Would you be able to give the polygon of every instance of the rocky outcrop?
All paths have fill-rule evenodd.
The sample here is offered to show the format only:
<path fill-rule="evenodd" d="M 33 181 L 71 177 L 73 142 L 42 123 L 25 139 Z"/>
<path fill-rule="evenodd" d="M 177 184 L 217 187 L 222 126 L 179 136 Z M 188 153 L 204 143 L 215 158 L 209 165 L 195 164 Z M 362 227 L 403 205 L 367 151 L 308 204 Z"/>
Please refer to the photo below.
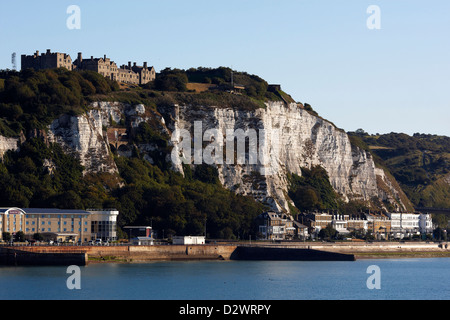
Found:
<path fill-rule="evenodd" d="M 2 159 L 6 151 L 12 150 L 14 151 L 19 149 L 19 138 L 12 138 L 8 137 L 0 136 L 0 159 Z"/>
<path fill-rule="evenodd" d="M 147 110 L 143 104 L 133 105 L 117 102 L 95 102 L 90 105 L 89 111 L 84 114 L 75 116 L 68 115 L 64 115 L 57 119 L 49 126 L 48 135 L 48 142 L 61 144 L 66 152 L 73 155 L 79 159 L 81 164 L 84 168 L 84 173 L 106 173 L 115 174 L 119 172 L 111 153 L 110 144 L 114 146 L 116 143 L 108 138 L 108 129 L 112 127 L 118 128 L 118 131 L 123 131 L 132 136 L 134 130 L 138 127 L 141 122 L 158 122 L 160 125 L 159 130 L 166 130 L 160 115 L 151 110 Z M 132 141 L 120 141 L 125 150 L 118 154 L 131 156 L 131 150 L 133 146 Z M 145 151 L 155 148 L 150 145 L 135 146 L 141 148 Z"/>
<path fill-rule="evenodd" d="M 66 152 L 73 155 L 79 159 L 81 164 L 84 168 L 84 173 L 102 173 L 100 172 L 115 173 L 118 171 L 116 166 L 110 154 L 107 139 L 103 134 L 103 126 L 109 125 L 100 111 L 94 109 L 85 114 L 77 116 L 64 115 L 54 121 L 50 126 L 48 136 L 50 142 L 60 144 Z"/>

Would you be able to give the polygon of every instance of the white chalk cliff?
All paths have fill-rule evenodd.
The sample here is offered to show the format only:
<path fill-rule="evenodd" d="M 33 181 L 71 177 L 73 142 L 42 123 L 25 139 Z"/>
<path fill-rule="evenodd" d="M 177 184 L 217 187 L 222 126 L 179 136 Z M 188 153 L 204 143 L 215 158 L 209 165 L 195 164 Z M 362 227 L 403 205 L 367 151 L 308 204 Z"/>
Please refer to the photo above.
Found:
<path fill-rule="evenodd" d="M 172 122 L 169 126 L 170 130 L 181 129 L 189 130 L 194 137 L 193 127 L 194 121 L 202 121 L 202 130 L 217 129 L 225 137 L 227 130 L 252 129 L 265 134 L 265 154 L 267 158 L 265 163 L 237 165 L 217 165 L 220 179 L 224 186 L 244 195 L 250 195 L 260 201 L 270 204 L 274 210 L 289 211 L 288 184 L 287 175 L 291 172 L 301 176 L 301 168 L 319 165 L 326 170 L 333 188 L 347 200 L 353 199 L 368 200 L 374 197 L 385 200 L 400 208 L 405 208 L 407 204 L 401 199 L 406 199 L 401 188 L 396 189 L 382 169 L 376 169 L 371 154 L 352 145 L 346 133 L 329 122 L 308 112 L 295 103 L 287 105 L 281 102 L 270 102 L 263 108 L 252 111 L 242 111 L 224 108 L 181 106 L 175 106 L 170 115 Z M 174 138 L 175 153 L 180 148 L 180 139 Z M 379 181 L 385 181 L 386 188 L 380 189 L 377 179 L 377 174 Z M 180 164 L 176 169 L 182 172 Z"/>

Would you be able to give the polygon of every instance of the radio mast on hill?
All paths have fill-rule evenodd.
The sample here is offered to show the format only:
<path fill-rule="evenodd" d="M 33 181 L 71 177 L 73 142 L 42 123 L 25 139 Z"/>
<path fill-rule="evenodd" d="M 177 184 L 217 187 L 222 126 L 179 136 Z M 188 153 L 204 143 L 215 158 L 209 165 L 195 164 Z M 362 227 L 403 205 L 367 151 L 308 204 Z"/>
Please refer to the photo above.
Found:
<path fill-rule="evenodd" d="M 17 70 L 16 59 L 16 54 L 14 51 L 11 56 L 12 70 L 16 71 Z"/>

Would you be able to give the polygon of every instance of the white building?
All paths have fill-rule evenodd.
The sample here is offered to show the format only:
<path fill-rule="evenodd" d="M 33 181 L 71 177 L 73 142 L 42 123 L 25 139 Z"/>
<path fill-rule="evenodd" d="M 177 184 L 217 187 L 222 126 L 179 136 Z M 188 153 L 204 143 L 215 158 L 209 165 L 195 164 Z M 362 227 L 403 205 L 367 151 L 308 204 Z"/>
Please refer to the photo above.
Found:
<path fill-rule="evenodd" d="M 341 234 L 345 234 L 349 233 L 348 226 L 349 216 L 347 215 L 342 215 L 338 214 L 332 216 L 332 220 L 331 224 L 334 229 L 339 233 Z"/>
<path fill-rule="evenodd" d="M 205 236 L 176 236 L 174 237 L 173 238 L 173 244 L 176 245 L 200 245 L 205 244 Z"/>
<path fill-rule="evenodd" d="M 433 226 L 431 214 L 403 213 L 387 213 L 391 220 L 391 232 L 399 234 L 408 234 L 431 233 L 433 230 Z"/>
<path fill-rule="evenodd" d="M 431 214 L 423 214 L 421 213 L 419 217 L 419 228 L 421 233 L 432 233 L 434 228 L 433 227 L 432 217 Z"/>

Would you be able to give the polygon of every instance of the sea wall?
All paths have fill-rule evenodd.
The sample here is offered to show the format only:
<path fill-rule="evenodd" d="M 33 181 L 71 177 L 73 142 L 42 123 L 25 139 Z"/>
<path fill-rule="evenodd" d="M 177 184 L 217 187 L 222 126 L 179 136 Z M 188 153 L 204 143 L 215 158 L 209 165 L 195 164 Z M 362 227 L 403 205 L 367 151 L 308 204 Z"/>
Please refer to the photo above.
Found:
<path fill-rule="evenodd" d="M 450 247 L 444 243 L 388 243 L 297 243 L 283 244 L 257 243 L 253 245 L 243 244 L 197 245 L 164 245 L 142 246 L 40 246 L 6 247 L 0 248 L 0 265 L 84 265 L 88 263 L 107 262 L 117 262 L 134 263 L 156 261 L 211 260 L 247 260 L 298 261 L 352 261 L 362 259 L 412 257 L 450 257 Z"/>
<path fill-rule="evenodd" d="M 312 249 L 300 248 L 287 248 L 248 246 L 243 247 L 238 247 L 233 253 L 231 257 L 232 260 L 259 260 L 282 261 L 354 261 L 355 259 L 354 254 L 322 251 Z"/>
<path fill-rule="evenodd" d="M 93 262 L 138 262 L 168 260 L 229 260 L 232 253 L 236 250 L 236 246 L 232 245 L 155 245 L 153 246 L 34 246 L 20 247 L 20 250 L 14 250 L 21 254 L 48 255 L 54 254 L 57 259 L 74 254 L 79 254 L 86 255 L 86 261 Z"/>
<path fill-rule="evenodd" d="M 87 264 L 87 253 L 69 252 L 62 253 L 58 252 L 50 252 L 46 253 L 30 252 L 20 250 L 12 249 L 0 249 L 0 265 L 19 266 L 47 266 L 64 265 L 62 266 L 76 265 L 83 266 Z"/>

